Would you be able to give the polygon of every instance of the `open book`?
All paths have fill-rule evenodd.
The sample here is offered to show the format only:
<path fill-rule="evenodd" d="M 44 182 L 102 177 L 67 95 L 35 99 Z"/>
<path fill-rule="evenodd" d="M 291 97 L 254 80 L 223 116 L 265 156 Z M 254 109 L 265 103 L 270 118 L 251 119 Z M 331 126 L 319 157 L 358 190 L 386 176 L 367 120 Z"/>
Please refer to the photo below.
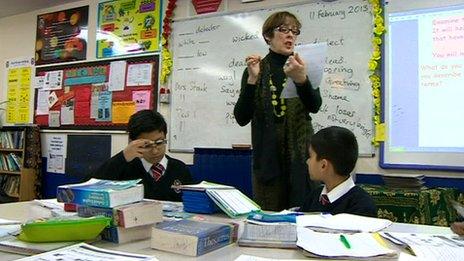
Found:
<path fill-rule="evenodd" d="M 234 187 L 202 181 L 201 183 L 194 185 L 186 185 L 176 186 L 177 189 L 187 190 L 204 191 L 214 203 L 230 217 L 235 218 L 235 217 L 247 214 L 251 212 L 260 210 L 260 207 L 248 197 Z"/>

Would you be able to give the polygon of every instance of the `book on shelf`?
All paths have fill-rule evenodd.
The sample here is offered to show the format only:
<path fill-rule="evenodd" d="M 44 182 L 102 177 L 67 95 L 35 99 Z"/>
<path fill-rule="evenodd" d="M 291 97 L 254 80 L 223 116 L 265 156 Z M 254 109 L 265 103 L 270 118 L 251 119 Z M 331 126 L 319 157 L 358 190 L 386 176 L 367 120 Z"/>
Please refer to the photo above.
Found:
<path fill-rule="evenodd" d="M 144 201 L 119 206 L 112 208 L 105 208 L 81 205 L 78 206 L 77 209 L 78 216 L 87 217 L 99 215 L 103 215 L 109 217 L 113 219 L 112 224 L 116 226 L 127 228 L 152 224 L 163 221 L 162 209 L 162 205 L 160 202 L 149 200 L 142 200 Z"/>
<path fill-rule="evenodd" d="M 92 179 L 83 183 L 57 186 L 57 198 L 58 202 L 73 203 L 80 205 L 85 205 L 101 207 L 113 207 L 140 201 L 143 199 L 144 194 L 143 185 L 138 183 L 140 179 L 135 180 L 119 181 Z"/>
<path fill-rule="evenodd" d="M 24 131 L 20 130 L 22 131 L 4 131 L 0 132 L 0 137 L 1 141 L 0 143 L 1 149 L 22 149 L 22 145 L 24 141 Z"/>
<path fill-rule="evenodd" d="M 153 224 L 148 224 L 150 225 L 146 225 L 128 228 L 118 227 L 114 226 L 105 228 L 101 234 L 102 239 L 111 242 L 121 244 L 150 238 L 152 232 Z"/>
<path fill-rule="evenodd" d="M 276 223 L 268 223 L 245 220 L 244 225 L 244 229 L 242 234 L 238 242 L 239 246 L 255 247 L 272 248 L 297 248 L 296 242 L 297 240 L 297 232 L 296 225 L 293 223 L 284 222 Z"/>
<path fill-rule="evenodd" d="M 188 220 L 181 220 L 177 221 L 166 221 L 156 224 L 152 229 L 151 244 L 151 248 L 191 256 L 199 256 L 230 244 L 234 241 L 235 226 L 228 224 L 203 222 Z"/>
<path fill-rule="evenodd" d="M 0 184 L 3 184 L 1 188 L 1 189 L 4 193 L 5 194 L 10 197 L 15 198 L 19 197 L 20 176 L 6 175 L 0 175 Z"/>

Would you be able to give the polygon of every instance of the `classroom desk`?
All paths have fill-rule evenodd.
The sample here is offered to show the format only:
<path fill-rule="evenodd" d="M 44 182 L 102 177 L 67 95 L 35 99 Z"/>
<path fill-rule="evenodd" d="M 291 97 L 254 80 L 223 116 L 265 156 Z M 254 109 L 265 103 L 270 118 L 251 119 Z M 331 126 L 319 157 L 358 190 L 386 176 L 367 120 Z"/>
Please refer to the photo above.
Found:
<path fill-rule="evenodd" d="M 93 244 L 98 247 L 109 249 L 125 251 L 135 253 L 151 255 L 155 256 L 158 260 L 224 260 L 233 260 L 242 254 L 278 259 L 303 259 L 307 258 L 301 252 L 296 250 L 274 249 L 256 248 L 240 247 L 235 243 L 199 257 L 190 257 L 156 250 L 150 248 L 150 240 L 141 240 L 143 241 L 134 242 L 120 245 L 104 241 L 99 241 Z M 24 202 L 0 204 L 0 218 L 24 221 L 32 219 L 50 216 L 50 210 L 40 206 L 33 202 L 28 202 Z M 393 232 L 409 232 L 443 234 L 452 234 L 451 229 L 444 227 L 396 223 L 386 229 L 386 231 Z M 1 252 L 0 256 L 0 260 L 13 260 L 25 257 L 20 255 Z M 226 220 L 226 216 L 217 215 L 213 216 L 201 215 L 208 220 Z"/>

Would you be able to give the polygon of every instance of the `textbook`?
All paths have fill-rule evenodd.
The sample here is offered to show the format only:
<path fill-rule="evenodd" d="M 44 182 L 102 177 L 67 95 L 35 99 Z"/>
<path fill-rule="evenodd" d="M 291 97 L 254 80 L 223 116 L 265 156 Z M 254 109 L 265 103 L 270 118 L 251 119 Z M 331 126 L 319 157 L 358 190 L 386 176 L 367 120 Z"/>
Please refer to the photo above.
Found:
<path fill-rule="evenodd" d="M 103 180 L 95 179 L 91 179 L 88 181 L 83 183 L 57 186 L 57 198 L 58 202 L 73 203 L 80 205 L 86 205 L 100 207 L 114 207 L 139 201 L 143 199 L 144 194 L 143 185 L 138 183 L 141 179 L 134 180 L 120 181 Z"/>
<path fill-rule="evenodd" d="M 109 241 L 114 243 L 121 244 L 150 238 L 152 230 L 153 224 L 148 224 L 150 225 L 146 225 L 128 228 L 118 227 L 113 227 L 105 228 L 102 233 L 101 236 L 103 240 Z"/>
<path fill-rule="evenodd" d="M 106 216 L 112 218 L 112 225 L 127 228 L 152 224 L 163 221 L 162 208 L 161 202 L 144 200 L 144 201 L 134 203 L 125 205 L 118 206 L 113 208 L 105 208 L 79 205 L 77 209 L 78 216 L 83 217 L 87 217 L 101 215 Z"/>
<path fill-rule="evenodd" d="M 233 225 L 217 223 L 212 223 L 187 220 L 180 220 L 178 221 L 165 221 L 157 224 L 152 228 L 151 248 L 191 256 L 199 256 L 225 246 L 233 242 L 234 234 L 235 229 Z"/>
<path fill-rule="evenodd" d="M 297 240 L 297 233 L 296 224 L 292 223 L 265 223 L 247 220 L 244 224 L 244 230 L 238 242 L 239 246 L 257 247 L 270 248 L 297 248 L 296 242 Z"/>

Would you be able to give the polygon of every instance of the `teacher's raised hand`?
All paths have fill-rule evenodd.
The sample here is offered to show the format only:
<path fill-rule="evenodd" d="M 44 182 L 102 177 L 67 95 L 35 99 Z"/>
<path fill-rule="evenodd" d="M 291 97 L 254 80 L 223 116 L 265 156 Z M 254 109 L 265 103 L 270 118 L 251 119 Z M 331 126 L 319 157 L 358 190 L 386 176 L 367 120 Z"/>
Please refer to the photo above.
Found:
<path fill-rule="evenodd" d="M 261 56 L 257 55 L 248 55 L 245 60 L 247 64 L 248 76 L 249 74 L 247 81 L 248 84 L 256 84 L 256 83 L 260 69 Z"/>
<path fill-rule="evenodd" d="M 287 60 L 287 61 L 284 66 L 284 73 L 289 77 L 296 83 L 299 84 L 303 84 L 306 80 L 306 64 L 303 60 L 298 54 L 299 53 L 295 53 L 295 55 L 291 55 Z"/>

